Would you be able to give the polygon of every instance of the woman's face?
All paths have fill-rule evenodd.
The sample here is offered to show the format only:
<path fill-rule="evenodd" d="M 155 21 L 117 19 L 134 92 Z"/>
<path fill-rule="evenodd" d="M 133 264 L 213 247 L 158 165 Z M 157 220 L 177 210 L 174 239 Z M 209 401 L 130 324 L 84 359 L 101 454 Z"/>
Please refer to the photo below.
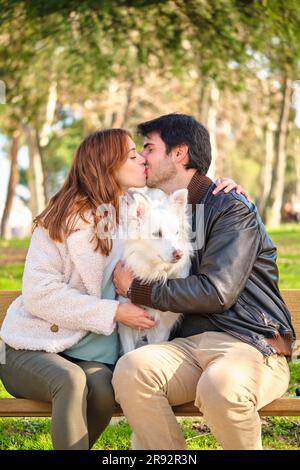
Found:
<path fill-rule="evenodd" d="M 116 177 L 118 182 L 124 191 L 125 192 L 131 187 L 137 187 L 135 188 L 145 187 L 146 183 L 145 158 L 137 153 L 135 144 L 132 139 L 128 135 L 129 147 L 128 157 L 126 161 L 116 172 Z"/>

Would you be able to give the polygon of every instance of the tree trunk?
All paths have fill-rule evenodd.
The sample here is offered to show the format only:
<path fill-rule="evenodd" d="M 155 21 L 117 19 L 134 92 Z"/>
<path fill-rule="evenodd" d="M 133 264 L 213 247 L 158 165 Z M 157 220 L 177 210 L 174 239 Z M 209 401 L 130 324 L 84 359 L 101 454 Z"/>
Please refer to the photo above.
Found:
<path fill-rule="evenodd" d="M 207 122 L 207 126 L 210 136 L 211 145 L 212 151 L 212 161 L 209 170 L 207 174 L 211 179 L 214 179 L 216 171 L 218 154 L 217 139 L 217 111 L 219 99 L 219 91 L 215 84 L 212 84 L 210 91 L 210 98 L 209 105 Z"/>
<path fill-rule="evenodd" d="M 39 132 L 37 128 L 34 129 L 35 134 L 35 138 L 38 152 L 39 152 L 41 162 L 43 177 L 43 188 L 45 200 L 46 205 L 49 200 L 48 178 L 48 174 L 45 162 L 44 152 L 44 148 L 41 145 L 41 138 Z"/>
<path fill-rule="evenodd" d="M 277 160 L 274 183 L 272 191 L 272 203 L 267 218 L 267 224 L 272 227 L 277 227 L 281 221 L 281 214 L 284 191 L 285 172 L 286 166 L 286 145 L 288 129 L 288 123 L 292 89 L 292 82 L 290 78 L 285 77 L 283 85 L 281 110 L 277 134 L 277 144 L 276 152 Z"/>
<path fill-rule="evenodd" d="M 56 109 L 57 101 L 57 80 L 53 79 L 50 84 L 49 89 L 46 111 L 45 121 L 42 128 L 40 134 L 36 127 L 36 139 L 41 160 L 43 175 L 43 182 L 45 201 L 47 203 L 49 199 L 49 193 L 47 173 L 47 169 L 45 164 L 44 153 L 44 148 L 48 145 L 51 133 L 51 127 L 54 121 Z"/>
<path fill-rule="evenodd" d="M 126 95 L 126 103 L 124 112 L 123 117 L 123 121 L 121 126 L 119 127 L 126 127 L 128 124 L 128 120 L 130 116 L 132 103 L 134 87 L 135 83 L 134 77 L 132 77 L 129 82 Z"/>
<path fill-rule="evenodd" d="M 295 164 L 296 174 L 296 189 L 295 194 L 297 203 L 299 203 L 300 205 L 300 155 L 299 151 L 300 147 L 300 138 L 298 137 L 295 138 L 294 151 Z"/>
<path fill-rule="evenodd" d="M 32 214 L 33 220 L 45 207 L 46 202 L 45 200 L 44 187 L 43 183 L 44 179 L 41 157 L 38 146 L 36 133 L 34 129 L 27 127 L 26 129 L 26 133 L 29 155 L 28 181 L 29 185 L 30 193 L 30 199 L 29 204 Z"/>
<path fill-rule="evenodd" d="M 18 129 L 13 133 L 10 151 L 11 168 L 5 205 L 1 223 L 1 237 L 6 239 L 10 238 L 9 227 L 9 219 L 12 207 L 15 194 L 16 187 L 18 183 L 19 179 L 19 174 L 17 164 L 17 156 L 19 147 L 19 143 L 20 133 Z"/>
<path fill-rule="evenodd" d="M 123 98 L 121 103 L 118 107 L 117 106 L 118 110 L 112 113 L 111 127 L 118 128 L 123 128 L 127 126 L 127 122 L 130 116 L 131 108 L 132 104 L 133 94 L 135 83 L 135 78 L 131 77 L 128 81 L 128 85 L 123 89 Z M 113 107 L 116 108 L 116 106 Z"/>
<path fill-rule="evenodd" d="M 198 105 L 199 113 L 199 119 L 201 123 L 205 126 L 207 126 L 208 122 L 209 105 L 210 97 L 210 90 L 208 85 L 203 79 L 199 93 Z"/>
<path fill-rule="evenodd" d="M 105 128 L 109 128 L 113 127 L 117 119 L 117 114 L 118 114 L 115 110 L 114 112 L 115 106 L 115 96 L 120 93 L 120 86 L 116 79 L 112 79 L 108 82 L 107 89 L 107 105 L 104 113 L 102 125 Z"/>
<path fill-rule="evenodd" d="M 265 157 L 261 177 L 261 185 L 262 189 L 260 198 L 259 203 L 259 210 L 262 217 L 264 217 L 267 203 L 268 201 L 272 185 L 273 164 L 274 160 L 274 133 L 276 129 L 276 124 L 272 120 L 268 120 L 265 136 Z"/>

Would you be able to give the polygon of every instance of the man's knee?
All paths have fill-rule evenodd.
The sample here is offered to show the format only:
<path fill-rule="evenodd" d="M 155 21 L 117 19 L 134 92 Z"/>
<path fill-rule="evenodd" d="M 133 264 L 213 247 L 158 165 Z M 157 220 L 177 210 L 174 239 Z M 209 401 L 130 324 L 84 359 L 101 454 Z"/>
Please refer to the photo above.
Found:
<path fill-rule="evenodd" d="M 219 410 L 239 406 L 243 408 L 253 407 L 254 398 L 249 390 L 245 385 L 241 379 L 241 375 L 237 376 L 233 370 L 211 370 L 203 373 L 199 381 L 197 388 L 195 404 L 201 409 L 206 408 L 210 408 L 214 409 L 216 406 Z"/>
<path fill-rule="evenodd" d="M 121 357 L 117 363 L 114 372 L 112 382 L 114 388 L 116 399 L 119 403 L 123 395 L 128 399 L 128 398 L 136 395 L 142 387 L 146 386 L 149 389 L 160 387 L 161 378 L 160 375 L 160 363 L 156 358 L 152 350 L 146 346 L 130 352 Z"/>
<path fill-rule="evenodd" d="M 126 354 L 119 359 L 115 367 L 112 379 L 112 383 L 115 393 L 116 399 L 118 402 L 118 398 L 122 392 L 128 392 L 128 388 L 133 381 L 134 383 L 136 376 L 136 370 L 140 367 L 139 362 L 136 358 L 136 350 Z"/>

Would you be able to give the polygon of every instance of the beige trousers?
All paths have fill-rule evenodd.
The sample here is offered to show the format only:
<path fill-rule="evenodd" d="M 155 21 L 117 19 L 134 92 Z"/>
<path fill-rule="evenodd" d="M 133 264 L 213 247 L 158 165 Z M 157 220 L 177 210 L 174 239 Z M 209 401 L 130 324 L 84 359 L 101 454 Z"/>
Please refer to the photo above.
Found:
<path fill-rule="evenodd" d="M 178 405 L 193 401 L 202 413 L 213 434 L 224 449 L 262 449 L 261 434 L 261 425 L 258 410 L 286 392 L 289 382 L 289 369 L 285 357 L 275 354 L 267 358 L 254 347 L 235 338 L 227 333 L 217 332 L 207 332 L 186 338 L 177 338 L 173 341 L 154 345 L 148 345 L 135 350 L 123 356 L 117 363 L 113 377 L 113 385 L 117 400 L 120 404 L 135 434 L 135 441 L 140 449 L 186 449 L 186 444 L 171 406 Z"/>

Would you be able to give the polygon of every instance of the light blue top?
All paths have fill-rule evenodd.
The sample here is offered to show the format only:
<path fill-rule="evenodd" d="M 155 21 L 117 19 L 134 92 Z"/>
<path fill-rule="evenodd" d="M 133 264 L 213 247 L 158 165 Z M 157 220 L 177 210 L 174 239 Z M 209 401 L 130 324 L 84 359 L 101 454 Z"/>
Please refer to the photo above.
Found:
<path fill-rule="evenodd" d="M 91 333 L 88 334 L 76 344 L 62 352 L 67 355 L 79 359 L 90 361 L 95 361 L 110 364 L 114 364 L 117 360 L 119 356 L 119 352 L 120 348 L 118 332 L 116 327 L 111 335 L 108 336 L 99 334 Z M 113 271 L 122 254 L 122 240 L 117 238 L 112 240 L 113 244 L 112 249 L 106 260 L 106 262 L 103 274 L 101 298 L 115 300 L 116 294 L 112 278 Z"/>

